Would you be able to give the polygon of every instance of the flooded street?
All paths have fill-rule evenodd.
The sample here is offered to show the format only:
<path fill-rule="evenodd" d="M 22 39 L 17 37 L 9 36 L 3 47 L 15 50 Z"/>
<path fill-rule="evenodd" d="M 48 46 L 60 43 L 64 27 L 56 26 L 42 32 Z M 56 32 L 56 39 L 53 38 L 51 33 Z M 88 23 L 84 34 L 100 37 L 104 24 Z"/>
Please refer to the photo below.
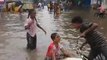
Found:
<path fill-rule="evenodd" d="M 42 10 L 44 11 L 38 11 L 37 14 L 37 19 L 39 23 L 47 32 L 46 36 L 44 33 L 45 32 L 42 32 L 39 28 L 37 31 L 37 49 L 36 49 L 33 51 L 26 50 L 26 42 L 27 44 L 26 37 L 26 31 L 24 29 L 24 22 L 27 17 L 27 13 L 23 13 L 21 16 L 17 14 L 6 13 L 5 12 L 4 17 L 1 17 L 0 22 L 1 29 L 0 30 L 0 60 L 43 60 L 46 53 L 47 48 L 50 42 L 51 42 L 50 35 L 52 32 L 56 31 L 56 25 L 55 27 L 56 23 L 54 21 L 53 15 L 48 13 L 47 9 Z"/>
<path fill-rule="evenodd" d="M 63 14 L 63 18 L 62 18 L 65 24 L 66 22 L 67 24 L 66 23 L 65 26 L 70 26 L 68 25 L 72 18 L 72 17 L 77 16 L 82 16 L 83 17 L 85 21 L 89 22 L 93 22 L 98 23 L 99 26 L 97 30 L 99 30 L 106 38 L 107 36 L 107 29 L 106 25 L 107 27 L 106 21 L 107 23 L 107 14 L 104 15 L 106 16 L 102 17 L 104 18 L 98 17 L 94 15 L 96 11 L 92 9 L 87 10 L 89 9 L 74 9 L 73 11 L 72 9 L 70 13 L 67 13 Z M 67 27 L 69 28 L 71 27 Z"/>
<path fill-rule="evenodd" d="M 39 23 L 47 32 L 46 36 L 43 31 L 41 31 L 38 27 L 37 32 L 37 49 L 36 49 L 32 51 L 27 50 L 26 47 L 26 42 L 27 44 L 26 37 L 26 31 L 24 29 L 24 23 L 27 17 L 27 13 L 22 13 L 22 15 L 17 14 L 5 13 L 2 15 L 1 14 L 0 23 L 0 28 L 1 26 L 0 31 L 0 60 L 43 60 L 45 56 L 47 49 L 47 48 L 51 41 L 50 37 L 51 33 L 56 32 L 58 32 L 62 38 L 62 43 L 65 47 L 65 49 L 72 50 L 69 48 L 74 48 L 76 44 L 76 40 L 72 38 L 74 38 L 78 36 L 76 29 L 75 31 L 75 29 L 71 29 L 70 22 L 72 17 L 76 15 L 80 15 L 91 21 L 96 22 L 101 26 L 97 29 L 100 31 L 107 37 L 107 29 L 106 25 L 107 27 L 106 21 L 107 23 L 107 17 L 103 18 L 94 17 L 92 13 L 92 11 L 85 11 L 85 12 L 82 10 L 77 10 L 73 11 L 73 10 L 69 13 L 63 13 L 61 17 L 58 19 L 54 19 L 53 14 L 50 14 L 45 6 L 45 9 L 41 11 L 38 11 L 37 9 L 37 19 Z"/>

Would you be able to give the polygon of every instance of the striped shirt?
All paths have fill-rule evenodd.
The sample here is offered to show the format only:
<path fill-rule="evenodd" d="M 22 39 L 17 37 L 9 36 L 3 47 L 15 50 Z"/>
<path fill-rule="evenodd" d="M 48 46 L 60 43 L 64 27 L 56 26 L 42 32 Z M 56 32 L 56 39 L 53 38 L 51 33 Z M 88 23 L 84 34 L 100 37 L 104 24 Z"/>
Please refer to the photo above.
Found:
<path fill-rule="evenodd" d="M 98 48 L 106 45 L 107 44 L 104 37 L 97 31 L 95 30 L 88 32 L 85 37 L 86 41 L 90 46 L 93 50 L 93 48 Z M 82 33 L 87 29 L 92 26 L 93 23 L 90 23 L 86 22 L 88 23 L 83 23 L 80 29 L 81 34 Z"/>

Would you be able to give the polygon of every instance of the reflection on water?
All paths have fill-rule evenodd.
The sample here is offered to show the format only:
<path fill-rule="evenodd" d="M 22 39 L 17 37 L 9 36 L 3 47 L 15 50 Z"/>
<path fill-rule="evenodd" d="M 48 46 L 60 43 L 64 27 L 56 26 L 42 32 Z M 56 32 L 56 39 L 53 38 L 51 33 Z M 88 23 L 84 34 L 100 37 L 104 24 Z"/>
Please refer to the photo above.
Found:
<path fill-rule="evenodd" d="M 56 32 L 58 32 L 60 34 L 61 38 L 62 38 L 61 43 L 64 47 L 66 49 L 70 52 L 71 52 L 71 54 L 75 54 L 74 53 L 70 51 L 73 51 L 72 47 L 73 48 L 75 48 L 76 44 L 76 42 L 78 39 L 74 39 L 78 36 L 77 32 L 78 33 L 75 29 L 72 29 L 72 27 L 70 25 L 71 18 L 76 15 L 80 15 L 86 19 L 88 19 L 90 21 L 96 22 L 100 25 L 99 30 L 100 31 L 106 36 L 107 36 L 106 32 L 107 30 L 106 24 L 107 20 L 106 18 L 102 19 L 102 18 L 93 17 L 93 12 L 91 10 L 84 12 L 84 10 L 78 10 L 70 11 L 73 13 L 66 13 L 62 14 L 62 16 L 58 19 L 54 19 L 53 14 L 48 14 L 50 13 L 46 10 L 48 9 L 43 9 L 45 10 L 39 11 L 37 13 L 37 19 L 40 25 L 47 31 L 47 35 L 43 34 L 45 33 L 43 32 L 39 29 L 37 31 L 37 49 L 36 49 L 32 51 L 26 50 L 26 31 L 24 29 L 24 22 L 27 17 L 27 13 L 23 13 L 20 15 L 18 14 L 4 13 L 4 16 L 2 15 L 0 15 L 4 17 L 1 17 L 0 18 L 0 28 L 1 26 L 0 31 L 0 60 L 15 60 L 13 59 L 18 60 L 43 60 L 45 56 L 47 49 L 48 46 L 51 41 L 50 37 L 51 33 Z M 82 44 L 82 43 L 84 40 L 85 39 L 80 39 L 81 41 L 78 43 Z M 102 27 L 105 29 L 100 29 L 100 27 Z"/>
<path fill-rule="evenodd" d="M 54 21 L 53 15 L 48 13 L 47 9 L 44 9 L 44 11 L 38 11 L 37 15 L 37 19 L 40 25 L 47 31 L 47 35 L 45 35 L 39 28 L 37 31 L 37 49 L 36 49 L 33 51 L 26 50 L 26 31 L 24 29 L 24 22 L 27 17 L 27 13 L 22 13 L 22 15 L 17 14 L 5 13 L 3 14 L 5 14 L 4 18 L 1 18 L 0 23 L 0 28 L 1 26 L 0 33 L 0 51 L 3 53 L 0 53 L 0 60 L 15 60 L 13 59 L 18 60 L 43 60 L 45 56 L 47 49 L 48 46 L 51 41 L 50 36 L 51 33 L 56 31 L 57 27 L 56 29 L 56 23 Z"/>

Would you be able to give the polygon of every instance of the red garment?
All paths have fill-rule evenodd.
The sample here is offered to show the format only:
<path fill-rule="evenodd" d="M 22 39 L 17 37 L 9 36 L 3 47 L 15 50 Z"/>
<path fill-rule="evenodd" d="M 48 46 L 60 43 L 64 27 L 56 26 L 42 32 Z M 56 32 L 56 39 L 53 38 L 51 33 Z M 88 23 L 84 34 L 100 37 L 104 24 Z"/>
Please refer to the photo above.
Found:
<path fill-rule="evenodd" d="M 51 58 L 53 53 L 52 51 L 56 52 L 55 53 L 56 58 L 60 55 L 59 50 L 60 52 L 60 47 L 58 45 L 56 48 L 53 42 L 49 45 L 48 50 L 46 56 Z"/>
<path fill-rule="evenodd" d="M 106 10 L 105 9 L 104 6 L 102 6 L 98 8 L 101 14 L 102 13 Z"/>

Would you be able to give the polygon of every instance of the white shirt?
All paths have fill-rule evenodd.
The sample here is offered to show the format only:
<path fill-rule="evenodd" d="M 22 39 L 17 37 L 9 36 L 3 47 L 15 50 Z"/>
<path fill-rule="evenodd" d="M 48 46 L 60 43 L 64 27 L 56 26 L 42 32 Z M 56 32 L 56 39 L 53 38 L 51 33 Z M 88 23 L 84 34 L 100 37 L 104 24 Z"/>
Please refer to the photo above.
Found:
<path fill-rule="evenodd" d="M 26 20 L 24 27 L 25 26 L 29 27 L 29 29 L 27 29 L 27 31 L 33 38 L 36 34 L 37 26 L 37 24 L 36 20 L 31 20 L 33 19 L 29 18 Z"/>

